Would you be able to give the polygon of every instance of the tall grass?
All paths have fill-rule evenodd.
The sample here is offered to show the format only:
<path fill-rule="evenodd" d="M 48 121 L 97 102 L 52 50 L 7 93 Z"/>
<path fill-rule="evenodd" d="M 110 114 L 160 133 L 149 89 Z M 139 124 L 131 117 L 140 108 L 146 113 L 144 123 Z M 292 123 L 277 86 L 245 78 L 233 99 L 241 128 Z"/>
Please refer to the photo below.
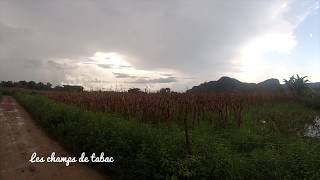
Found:
<path fill-rule="evenodd" d="M 82 153 L 102 152 L 115 158 L 115 162 L 111 164 L 95 165 L 107 173 L 112 173 L 116 179 L 301 179 L 320 178 L 320 145 L 318 141 L 305 138 L 302 133 L 304 126 L 316 112 L 293 102 L 286 103 L 266 104 L 262 106 L 253 106 L 245 110 L 244 119 L 244 126 L 227 128 L 211 127 L 209 123 L 202 123 L 198 128 L 190 129 L 192 148 L 192 155 L 188 153 L 186 149 L 184 128 L 174 123 L 166 124 L 167 123 L 152 124 L 129 120 L 120 115 L 87 111 L 82 108 L 53 101 L 43 96 L 22 94 L 16 96 L 19 101 L 46 130 L 49 134 L 60 142 L 68 149 L 76 154 Z"/>
<path fill-rule="evenodd" d="M 241 126 L 244 107 L 248 105 L 261 104 L 268 102 L 286 102 L 291 100 L 291 96 L 281 93 L 196 93 L 137 93 L 115 92 L 90 92 L 74 93 L 52 92 L 42 93 L 51 99 L 69 104 L 80 106 L 87 109 L 105 112 L 117 113 L 125 115 L 126 117 L 145 122 L 157 123 L 162 122 L 170 123 L 173 121 L 183 122 L 190 121 L 189 125 L 194 127 L 205 121 L 209 122 L 212 124 L 221 124 L 225 127 L 230 124 L 237 124 L 237 126 Z"/>
<path fill-rule="evenodd" d="M 311 96 L 301 97 L 299 98 L 300 102 L 304 103 L 305 105 L 316 109 L 320 109 L 320 95 L 313 95 L 315 96 Z"/>

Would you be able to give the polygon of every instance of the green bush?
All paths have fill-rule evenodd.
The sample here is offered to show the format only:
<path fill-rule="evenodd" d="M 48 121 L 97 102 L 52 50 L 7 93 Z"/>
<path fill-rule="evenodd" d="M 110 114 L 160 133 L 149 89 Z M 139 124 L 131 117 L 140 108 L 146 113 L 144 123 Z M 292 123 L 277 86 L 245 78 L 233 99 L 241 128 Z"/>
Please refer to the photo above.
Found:
<path fill-rule="evenodd" d="M 112 173 L 116 179 L 299 179 L 320 178 L 320 164 L 317 160 L 320 156 L 320 144 L 314 140 L 295 136 L 291 137 L 283 136 L 279 132 L 272 135 L 270 129 L 274 128 L 273 124 L 255 125 L 262 119 L 258 116 L 276 112 L 277 108 L 264 108 L 263 113 L 253 110 L 247 111 L 245 128 L 223 129 L 215 129 L 204 123 L 198 128 L 191 130 L 192 150 L 192 155 L 187 155 L 184 140 L 184 130 L 177 125 L 155 125 L 126 120 L 122 117 L 112 114 L 87 111 L 78 107 L 58 103 L 41 96 L 18 93 L 16 97 L 20 102 L 47 131 L 53 137 L 72 152 L 78 155 L 82 152 L 86 152 L 86 154 L 103 152 L 107 155 L 115 158 L 115 162 L 111 164 L 92 164 L 107 173 Z M 277 117 L 265 117 L 265 118 L 286 128 Z M 289 111 L 291 107 L 282 107 L 284 111 Z"/>

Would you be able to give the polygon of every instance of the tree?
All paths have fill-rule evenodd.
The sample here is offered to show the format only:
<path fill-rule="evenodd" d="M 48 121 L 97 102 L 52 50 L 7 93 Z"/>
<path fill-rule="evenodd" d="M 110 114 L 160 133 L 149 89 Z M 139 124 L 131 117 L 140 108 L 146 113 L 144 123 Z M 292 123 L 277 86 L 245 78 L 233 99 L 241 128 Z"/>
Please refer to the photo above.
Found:
<path fill-rule="evenodd" d="M 35 88 L 39 90 L 41 90 L 45 89 L 45 87 L 44 83 L 40 82 L 37 83 Z"/>
<path fill-rule="evenodd" d="M 63 89 L 64 91 L 77 92 L 83 92 L 84 88 L 82 86 L 74 85 L 63 85 Z"/>
<path fill-rule="evenodd" d="M 308 76 L 300 77 L 298 74 L 296 78 L 294 75 L 288 80 L 284 79 L 284 81 L 286 85 L 289 90 L 297 95 L 301 95 L 305 90 L 309 88 L 308 85 L 309 80 L 306 79 L 307 77 Z"/>
<path fill-rule="evenodd" d="M 138 88 L 130 88 L 128 91 L 128 93 L 138 93 L 143 92 Z"/>
<path fill-rule="evenodd" d="M 52 84 L 48 82 L 46 83 L 47 89 L 51 89 L 52 88 Z"/>
<path fill-rule="evenodd" d="M 36 83 L 33 81 L 29 81 L 28 84 L 28 88 L 33 89 L 35 89 L 37 84 L 38 83 Z"/>
<path fill-rule="evenodd" d="M 161 88 L 159 92 L 162 93 L 170 93 L 171 91 L 171 89 L 169 88 Z"/>
<path fill-rule="evenodd" d="M 17 86 L 20 88 L 26 88 L 28 86 L 28 82 L 24 81 L 19 81 Z"/>

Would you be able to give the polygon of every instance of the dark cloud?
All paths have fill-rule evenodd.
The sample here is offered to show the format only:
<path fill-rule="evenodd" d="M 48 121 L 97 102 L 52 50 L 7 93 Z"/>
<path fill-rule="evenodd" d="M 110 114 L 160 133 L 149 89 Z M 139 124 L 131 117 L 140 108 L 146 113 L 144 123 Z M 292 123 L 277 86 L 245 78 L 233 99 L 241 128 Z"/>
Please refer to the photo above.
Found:
<path fill-rule="evenodd" d="M 153 79 L 145 78 L 141 78 L 134 81 L 129 82 L 131 83 L 138 84 L 146 84 L 161 83 L 170 83 L 177 82 L 177 79 L 174 77 L 167 77 L 165 78 L 159 78 Z"/>
<path fill-rule="evenodd" d="M 115 78 L 136 78 L 136 76 L 124 73 L 117 73 L 113 72 L 113 73 L 115 76 Z"/>
<path fill-rule="evenodd" d="M 106 64 L 96 64 L 98 67 L 106 69 L 111 69 L 114 67 L 112 65 Z"/>
<path fill-rule="evenodd" d="M 220 0 L 163 0 L 159 1 L 153 0 L 141 0 L 137 1 L 127 0 L 116 1 L 112 0 L 81 0 L 73 1 L 57 0 L 53 1 L 35 0 L 0 0 L 0 47 L 1 76 L 16 79 L 23 79 L 28 72 L 21 63 L 13 63 L 9 61 L 27 61 L 24 59 L 33 59 L 40 62 L 34 64 L 42 64 L 51 59 L 76 59 L 93 56 L 94 52 L 116 52 L 125 55 L 134 68 L 152 71 L 159 69 L 171 69 L 185 74 L 199 77 L 200 82 L 207 78 L 214 79 L 227 72 L 234 72 L 236 68 L 231 61 L 239 52 L 239 48 L 253 37 L 263 34 L 271 29 L 285 26 L 297 20 L 293 18 L 286 18 L 294 12 L 289 11 L 274 18 L 270 18 L 273 14 L 274 7 L 281 7 L 281 2 L 277 0 L 264 1 L 256 0 L 230 0 L 226 1 Z M 32 73 L 26 77 L 37 79 L 46 78 L 65 80 L 69 71 L 60 74 L 59 67 L 64 68 L 65 64 L 50 61 L 45 69 L 39 69 L 36 65 Z M 170 77 L 151 80 L 144 79 L 136 82 L 156 83 L 169 82 L 175 82 L 176 78 Z M 103 70 L 112 69 L 112 65 L 100 64 L 95 64 Z M 306 0 L 306 8 L 313 1 Z M 298 0 L 289 0 L 294 5 Z M 304 8 L 297 15 L 304 13 Z M 80 63 L 67 61 L 67 63 Z M 6 64 L 12 64 L 5 67 Z"/>

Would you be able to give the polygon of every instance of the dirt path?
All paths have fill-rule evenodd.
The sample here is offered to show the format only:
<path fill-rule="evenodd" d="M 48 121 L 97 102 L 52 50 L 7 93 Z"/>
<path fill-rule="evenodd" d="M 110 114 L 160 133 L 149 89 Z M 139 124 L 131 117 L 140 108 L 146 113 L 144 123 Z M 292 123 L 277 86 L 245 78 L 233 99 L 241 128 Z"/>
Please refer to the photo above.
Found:
<path fill-rule="evenodd" d="M 108 177 L 104 177 L 94 170 L 88 167 L 84 164 L 76 163 L 72 163 L 68 168 L 62 163 L 33 163 L 29 162 L 31 156 L 33 152 L 45 157 L 50 156 L 52 152 L 56 152 L 56 156 L 69 156 L 61 146 L 47 136 L 40 127 L 38 127 L 25 110 L 18 104 L 14 98 L 6 96 L 4 96 L 0 104 L 0 179 L 3 180 L 32 180 L 58 180 L 62 179 L 71 180 L 75 179 L 77 180 L 88 179 L 92 180 L 109 179 Z"/>

